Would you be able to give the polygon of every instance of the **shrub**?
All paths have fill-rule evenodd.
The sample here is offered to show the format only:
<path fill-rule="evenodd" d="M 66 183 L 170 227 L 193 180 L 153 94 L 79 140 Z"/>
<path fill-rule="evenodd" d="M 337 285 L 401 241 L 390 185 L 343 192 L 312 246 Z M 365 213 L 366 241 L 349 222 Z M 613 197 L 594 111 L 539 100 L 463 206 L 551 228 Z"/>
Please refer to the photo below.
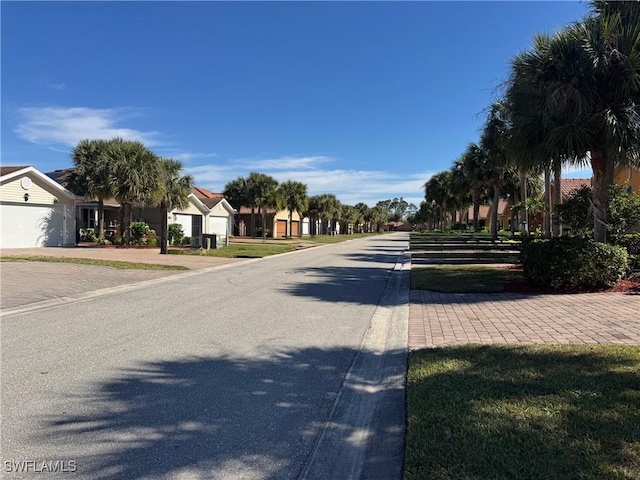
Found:
<path fill-rule="evenodd" d="M 121 236 L 119 235 L 115 237 L 114 236 L 113 243 L 115 245 L 121 245 L 123 244 L 123 240 Z"/>
<path fill-rule="evenodd" d="M 596 242 L 585 238 L 573 237 L 557 237 L 550 240 L 530 240 L 524 242 L 521 255 L 524 275 L 528 282 L 538 286 L 555 288 L 572 287 L 603 288 L 615 285 L 626 272 L 628 256 L 623 248 Z"/>
<path fill-rule="evenodd" d="M 173 223 L 168 225 L 168 232 L 167 230 L 168 241 L 170 245 L 175 245 L 176 243 L 181 241 L 184 236 L 184 233 L 182 225 L 178 223 Z"/>
<path fill-rule="evenodd" d="M 97 242 L 100 245 L 111 245 L 112 242 L 105 238 L 101 238 L 103 239 L 98 239 Z"/>
<path fill-rule="evenodd" d="M 157 246 L 159 245 L 159 241 L 157 237 L 153 236 L 155 237 L 148 237 L 144 239 L 145 241 L 145 245 L 152 246 Z"/>
<path fill-rule="evenodd" d="M 140 244 L 143 237 L 150 232 L 150 226 L 145 222 L 131 222 L 130 228 L 131 236 L 135 242 Z"/>
<path fill-rule="evenodd" d="M 618 245 L 626 248 L 629 255 L 640 256 L 640 233 L 634 233 L 632 234 L 628 234 L 618 237 L 616 243 Z"/>
<path fill-rule="evenodd" d="M 188 237 L 186 236 L 182 238 L 180 244 L 184 246 L 188 246 L 191 245 L 191 237 Z"/>
<path fill-rule="evenodd" d="M 93 229 L 86 228 L 88 229 L 81 229 L 80 232 L 80 240 L 84 242 L 96 242 L 97 238 Z"/>

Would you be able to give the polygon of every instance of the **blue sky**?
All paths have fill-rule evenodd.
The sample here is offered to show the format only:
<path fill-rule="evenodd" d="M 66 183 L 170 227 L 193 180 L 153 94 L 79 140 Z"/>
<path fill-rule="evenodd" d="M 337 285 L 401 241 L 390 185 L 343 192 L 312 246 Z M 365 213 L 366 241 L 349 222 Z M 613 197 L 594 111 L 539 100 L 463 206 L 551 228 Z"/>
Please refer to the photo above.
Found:
<path fill-rule="evenodd" d="M 2 2 L 2 148 L 2 165 L 33 165 L 44 172 L 71 166 L 70 150 L 81 139 L 119 136 L 141 140 L 158 154 L 180 159 L 199 185 L 220 192 L 226 182 L 253 170 L 267 173 L 282 181 L 295 178 L 308 184 L 310 194 L 335 193 L 344 204 L 369 203 L 400 196 L 418 204 L 422 197 L 422 186 L 432 173 L 448 168 L 470 141 L 477 141 L 485 109 L 497 95 L 496 88 L 506 79 L 510 57 L 529 47 L 534 33 L 551 33 L 587 13 L 587 4 L 576 2 L 453 2 Z"/>

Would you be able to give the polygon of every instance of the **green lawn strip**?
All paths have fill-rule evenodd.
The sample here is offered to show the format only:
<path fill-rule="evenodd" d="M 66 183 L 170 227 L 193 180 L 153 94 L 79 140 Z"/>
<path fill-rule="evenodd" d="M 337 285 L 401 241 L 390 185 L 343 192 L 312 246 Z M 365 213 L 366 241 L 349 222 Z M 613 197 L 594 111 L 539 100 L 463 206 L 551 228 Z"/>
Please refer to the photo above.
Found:
<path fill-rule="evenodd" d="M 88 265 L 109 267 L 121 269 L 163 270 L 190 270 L 186 267 L 178 265 L 155 264 L 134 262 L 110 260 L 104 260 L 87 258 L 65 257 L 42 256 L 32 255 L 8 255 L 0 257 L 0 261 L 26 261 L 41 262 L 64 263 L 68 263 Z"/>
<path fill-rule="evenodd" d="M 307 237 L 305 238 L 312 242 L 318 243 L 325 244 L 337 243 L 345 241 L 350 240 L 367 237 L 378 235 L 380 235 L 376 233 L 359 233 L 361 234 L 338 235 L 318 235 Z"/>
<path fill-rule="evenodd" d="M 426 267 L 415 267 L 411 269 L 411 290 L 428 290 L 446 293 L 496 293 L 504 291 L 505 284 L 510 281 L 522 278 L 521 271 L 489 266 L 469 265 L 435 265 Z"/>
<path fill-rule="evenodd" d="M 455 347 L 422 350 L 410 353 L 407 389 L 408 426 L 406 439 L 405 480 L 520 479 L 542 480 L 555 479 L 631 480 L 640 478 L 640 346 L 588 345 L 486 346 L 466 345 Z"/>
<path fill-rule="evenodd" d="M 169 249 L 168 254 L 185 255 L 193 255 L 232 258 L 257 258 L 289 252 L 294 250 L 293 245 L 253 244 L 233 244 L 219 249 L 204 250 L 180 249 Z"/>

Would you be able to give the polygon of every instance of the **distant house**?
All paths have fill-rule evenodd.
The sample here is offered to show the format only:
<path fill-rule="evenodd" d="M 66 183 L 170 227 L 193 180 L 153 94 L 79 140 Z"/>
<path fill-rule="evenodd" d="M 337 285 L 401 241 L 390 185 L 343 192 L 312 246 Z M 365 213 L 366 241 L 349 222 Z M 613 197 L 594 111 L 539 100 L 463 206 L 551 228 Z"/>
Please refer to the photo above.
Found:
<path fill-rule="evenodd" d="M 632 193 L 640 194 L 640 168 L 628 166 L 621 166 L 616 167 L 614 174 L 614 183 L 618 185 L 622 185 L 626 187 L 628 193 Z"/>
<path fill-rule="evenodd" d="M 43 173 L 31 166 L 2 166 L 0 170 L 0 248 L 13 248 L 59 246 L 74 246 L 76 239 L 75 207 L 78 197 Z"/>
<path fill-rule="evenodd" d="M 292 215 L 291 229 L 289 231 L 289 211 L 285 209 L 276 211 L 275 209 L 266 209 L 266 221 L 265 223 L 268 237 L 277 238 L 282 238 L 288 236 L 290 231 L 292 236 L 308 235 L 309 231 L 309 222 L 307 218 L 301 219 L 299 213 L 294 211 Z M 238 213 L 235 233 L 239 236 L 262 236 L 261 228 L 262 222 L 262 215 L 258 213 L 258 208 L 254 211 L 255 226 L 251 222 L 251 208 L 247 207 L 241 207 Z"/>

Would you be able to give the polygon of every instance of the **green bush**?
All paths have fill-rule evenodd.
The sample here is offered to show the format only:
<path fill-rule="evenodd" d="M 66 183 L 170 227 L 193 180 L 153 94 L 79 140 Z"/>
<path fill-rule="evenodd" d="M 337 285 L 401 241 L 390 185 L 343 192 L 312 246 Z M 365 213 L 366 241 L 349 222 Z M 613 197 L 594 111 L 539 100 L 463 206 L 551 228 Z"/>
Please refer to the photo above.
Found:
<path fill-rule="evenodd" d="M 628 234 L 621 236 L 616 239 L 616 244 L 622 247 L 626 248 L 629 255 L 640 256 L 640 233 L 635 233 L 631 234 Z"/>
<path fill-rule="evenodd" d="M 97 238 L 95 234 L 94 229 L 87 228 L 85 229 L 80 229 L 80 240 L 84 242 L 96 242 Z"/>
<path fill-rule="evenodd" d="M 132 239 L 137 243 L 141 244 L 141 241 L 144 236 L 149 233 L 151 229 L 150 229 L 149 225 L 145 222 L 132 222 L 130 226 L 130 230 Z"/>
<path fill-rule="evenodd" d="M 182 225 L 178 223 L 173 223 L 168 225 L 168 232 L 167 230 L 168 241 L 170 245 L 174 245 L 182 240 L 184 233 Z"/>
<path fill-rule="evenodd" d="M 146 237 L 143 239 L 144 243 L 144 245 L 151 246 L 158 246 L 159 244 L 159 240 L 157 237 L 153 236 L 154 237 Z"/>
<path fill-rule="evenodd" d="M 184 236 L 186 237 L 183 237 L 180 243 L 180 244 L 184 246 L 188 246 L 191 245 L 191 237 Z"/>
<path fill-rule="evenodd" d="M 112 242 L 105 238 L 101 238 L 103 239 L 97 239 L 97 243 L 100 245 L 111 245 Z"/>
<path fill-rule="evenodd" d="M 538 286 L 556 288 L 572 287 L 603 288 L 615 285 L 627 271 L 628 254 L 623 248 L 596 242 L 585 238 L 573 237 L 557 237 L 550 240 L 529 240 L 524 242 L 521 254 L 524 275 L 528 283 Z"/>
<path fill-rule="evenodd" d="M 119 236 L 114 237 L 113 242 L 114 245 L 121 245 L 123 244 L 123 240 L 121 236 L 117 235 Z"/>

